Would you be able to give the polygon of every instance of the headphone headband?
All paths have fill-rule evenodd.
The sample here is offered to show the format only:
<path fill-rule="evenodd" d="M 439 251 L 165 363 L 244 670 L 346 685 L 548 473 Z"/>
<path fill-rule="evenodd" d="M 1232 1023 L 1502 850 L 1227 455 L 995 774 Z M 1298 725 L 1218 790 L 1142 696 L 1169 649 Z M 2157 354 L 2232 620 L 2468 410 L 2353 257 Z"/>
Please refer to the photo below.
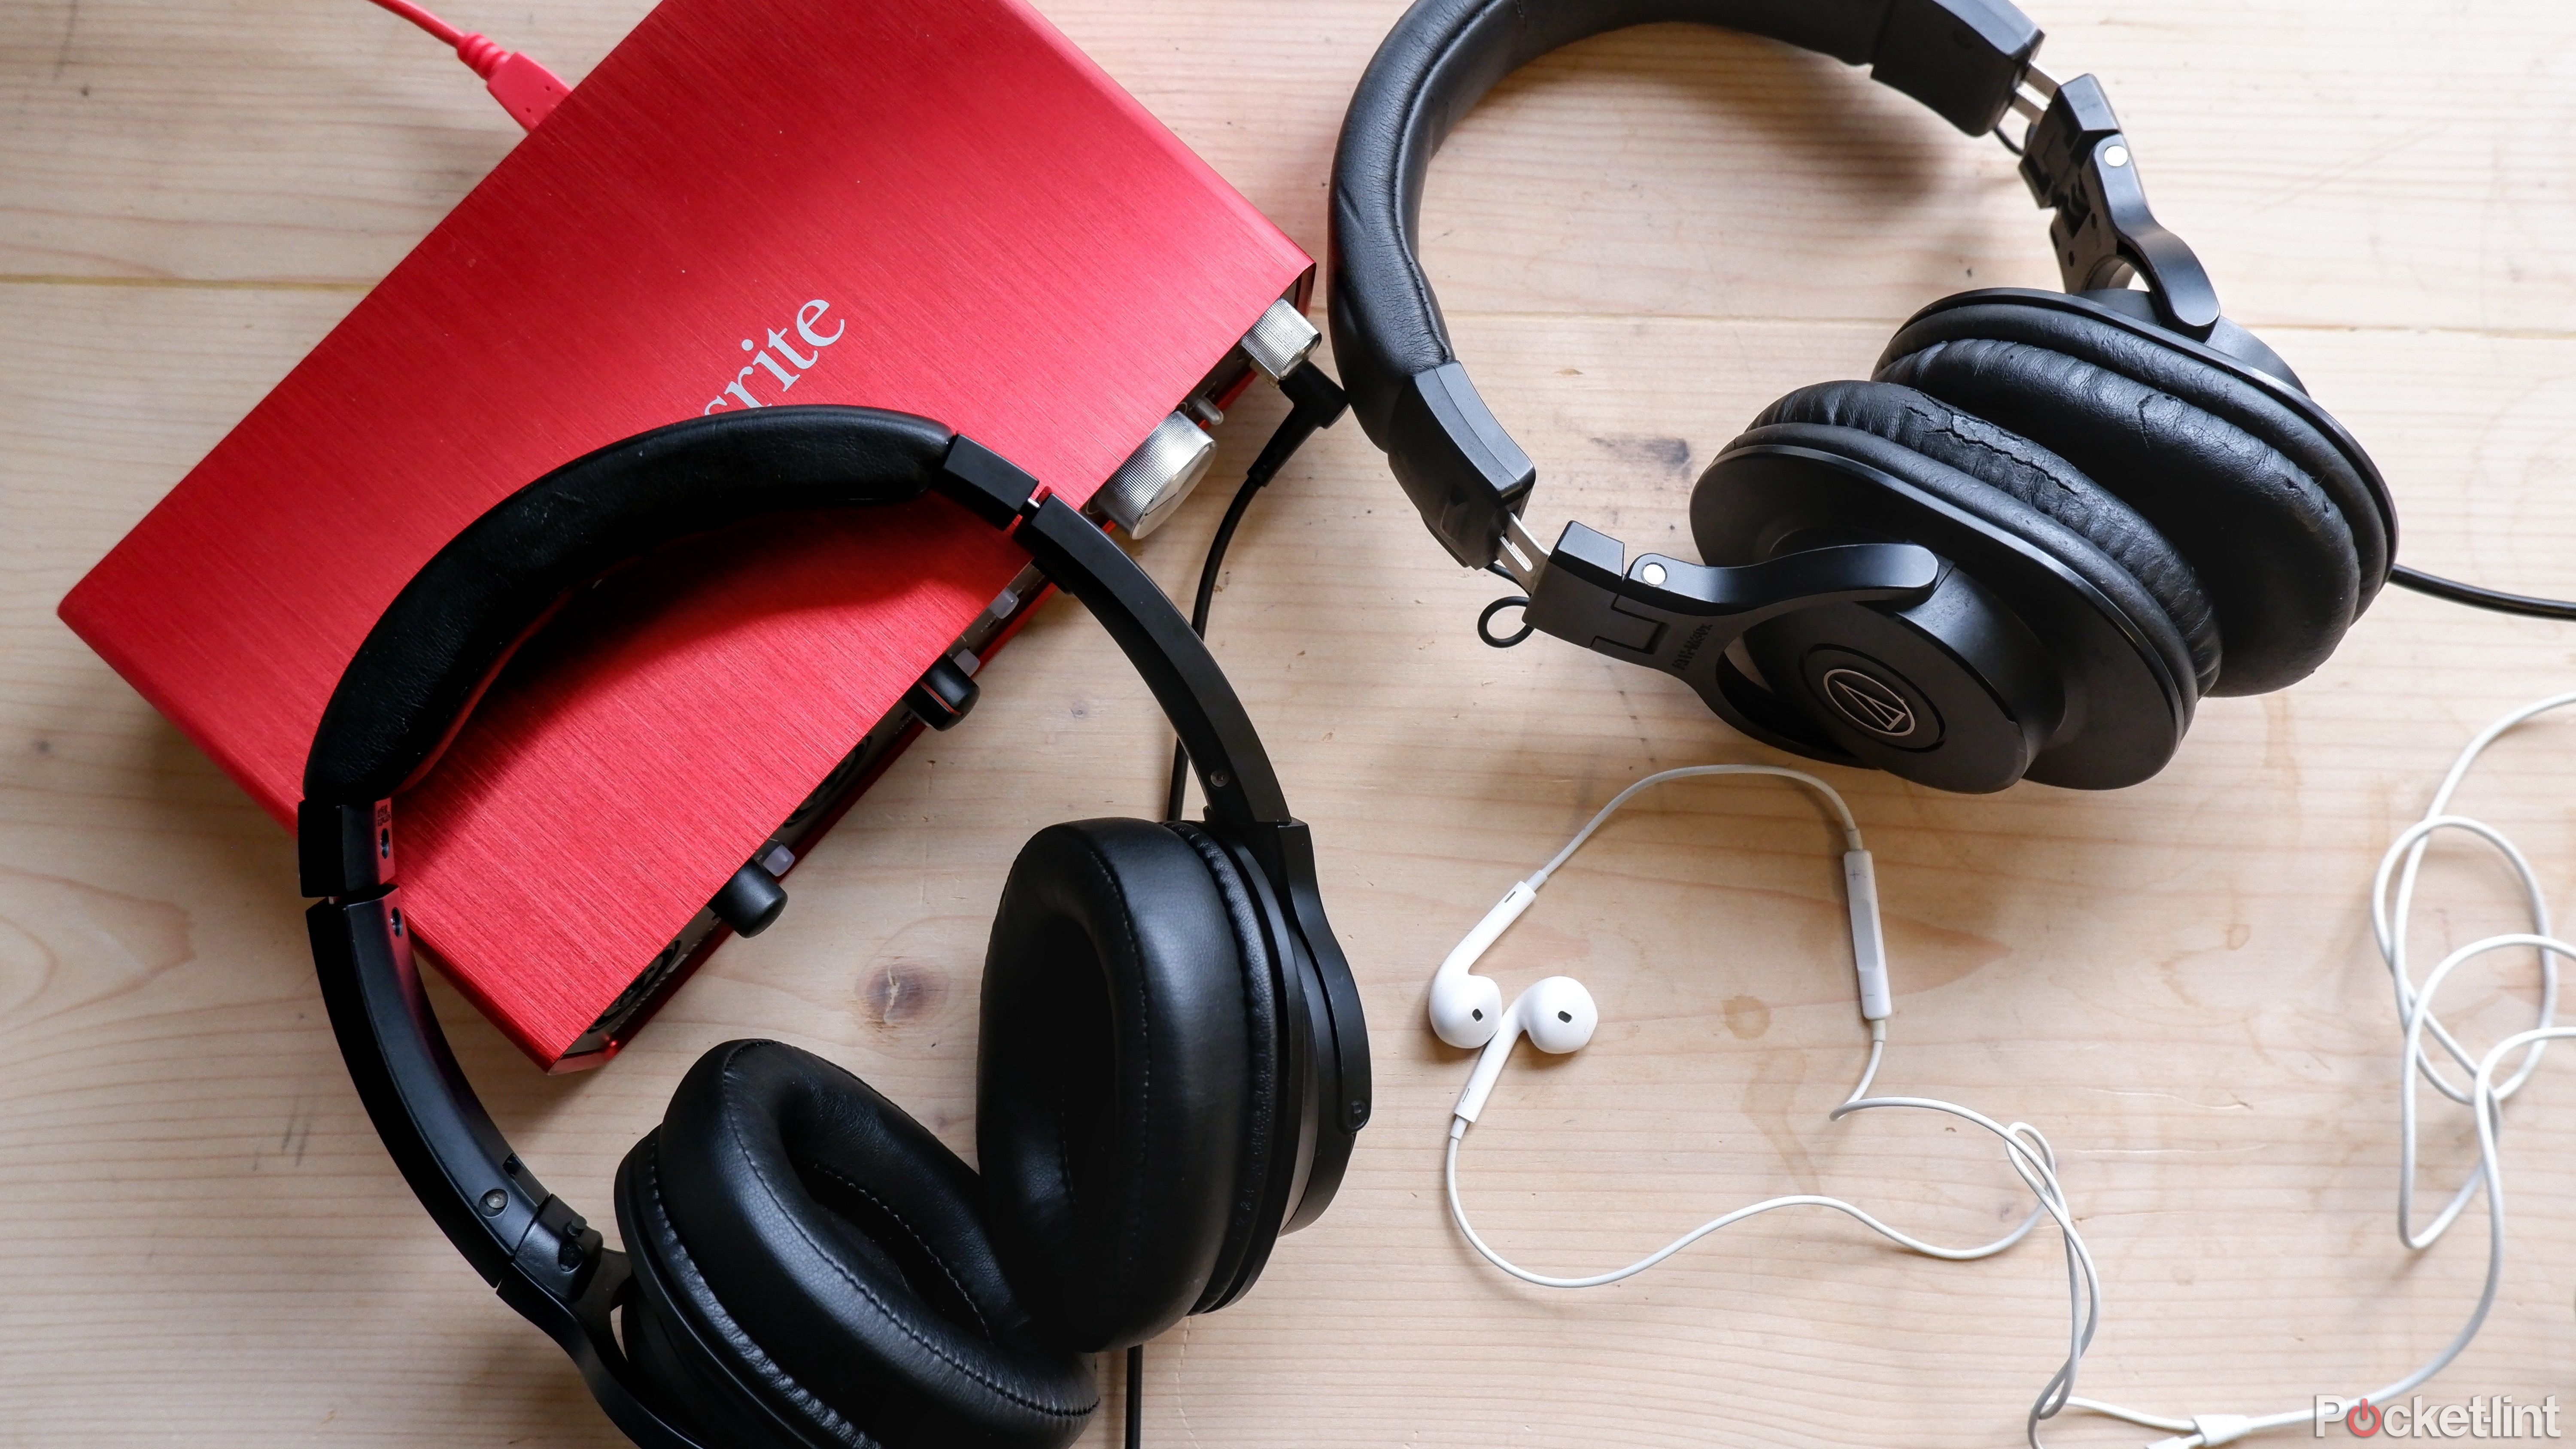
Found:
<path fill-rule="evenodd" d="M 925 418 L 866 408 L 806 405 L 690 419 L 610 445 L 556 469 L 492 507 L 439 550 L 388 606 L 350 661 L 324 710 L 307 763 L 298 832 L 305 895 L 337 897 L 392 881 L 388 799 L 429 767 L 507 656 L 573 591 L 613 567 L 678 539 L 772 512 L 904 502 L 937 490 L 1018 540 L 1057 583 L 1085 601 L 1144 677 L 1198 767 L 1211 819 L 1245 827 L 1291 820 L 1259 736 L 1215 660 L 1154 584 L 1081 515 L 1054 498 L 1032 504 L 1037 481 L 992 451 Z"/>
<path fill-rule="evenodd" d="M 350 662 L 318 725 L 298 814 L 299 855 L 309 932 L 325 1004 L 354 1084 L 392 1159 L 445 1235 L 514 1309 L 546 1331 L 576 1362 L 595 1398 L 628 1436 L 653 1449 L 697 1449 L 637 1384 L 610 1317 L 630 1279 L 629 1261 L 524 1168 L 461 1073 L 421 985 L 395 875 L 390 795 L 429 765 L 507 654 L 570 592 L 612 566 L 676 539 L 768 512 L 903 502 L 937 490 L 1019 542 L 1051 580 L 1088 606 L 1148 684 L 1199 771 L 1211 825 L 1264 878 L 1286 958 L 1316 986 L 1298 988 L 1322 1072 L 1311 1159 L 1289 1225 L 1311 1220 L 1334 1195 L 1371 1095 L 1356 984 L 1322 913 L 1307 827 L 1293 819 L 1253 724 L 1204 643 L 1150 578 L 1092 523 L 999 455 L 924 418 L 858 407 L 779 407 L 689 420 L 603 448 L 552 472 L 493 507 L 436 554 L 396 597 Z"/>
<path fill-rule="evenodd" d="M 1535 483 L 1534 467 L 1485 406 L 1456 357 L 1414 241 L 1428 163 L 1452 127 L 1502 78 L 1539 55 L 1596 34 L 1653 22 L 1693 22 L 1755 33 L 1872 69 L 1872 77 L 1919 100 L 1968 135 L 1990 132 L 2003 117 L 2043 35 L 2007 0 L 1624 0 L 1579 4 L 1553 0 L 1421 0 L 1384 39 L 1353 97 L 1339 141 L 1334 172 L 1330 294 L 1335 353 L 1353 409 L 1434 532 L 1462 564 L 1478 568 L 1495 560 L 1508 522 Z"/>

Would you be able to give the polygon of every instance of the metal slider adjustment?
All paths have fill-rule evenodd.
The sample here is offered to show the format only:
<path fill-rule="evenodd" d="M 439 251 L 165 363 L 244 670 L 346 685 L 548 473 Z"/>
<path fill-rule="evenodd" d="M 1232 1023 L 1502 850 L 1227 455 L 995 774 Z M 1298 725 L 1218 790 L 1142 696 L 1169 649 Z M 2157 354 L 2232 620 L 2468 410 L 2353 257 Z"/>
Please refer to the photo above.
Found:
<path fill-rule="evenodd" d="M 2010 109 L 2029 123 L 2037 124 L 2060 89 L 2060 83 L 2033 63 L 2027 65 L 2008 102 Z"/>
<path fill-rule="evenodd" d="M 1535 594 L 1546 571 L 1550 552 L 1531 532 L 1518 512 L 1507 512 L 1504 519 L 1503 534 L 1497 560 L 1503 570 L 1523 589 Z"/>

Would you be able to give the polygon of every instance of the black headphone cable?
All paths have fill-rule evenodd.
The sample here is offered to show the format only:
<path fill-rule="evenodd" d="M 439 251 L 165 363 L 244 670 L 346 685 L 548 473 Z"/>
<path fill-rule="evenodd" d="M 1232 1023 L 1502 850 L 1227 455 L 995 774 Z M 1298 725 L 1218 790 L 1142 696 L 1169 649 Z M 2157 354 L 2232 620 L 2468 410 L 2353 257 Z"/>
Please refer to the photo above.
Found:
<path fill-rule="evenodd" d="M 2402 565 L 2392 565 L 2389 582 L 2422 594 L 2472 607 L 2508 614 L 2564 621 L 2576 621 L 2576 603 L 2509 593 L 2428 574 Z"/>
<path fill-rule="evenodd" d="M 1144 1362 L 1144 1344 L 1130 1345 L 1126 1354 L 1125 1405 L 1124 1439 L 1125 1449 L 1141 1449 L 1142 1382 Z"/>
<path fill-rule="evenodd" d="M 1256 494 L 1267 485 L 1313 433 L 1338 421 L 1347 407 L 1347 397 L 1336 383 L 1310 361 L 1300 364 L 1279 379 L 1279 386 L 1291 401 L 1291 408 L 1249 468 L 1211 540 L 1199 574 L 1190 620 L 1192 628 L 1203 639 L 1206 634 L 1214 591 L 1229 544 Z M 1165 820 L 1180 820 L 1185 802 L 1188 762 L 1185 750 L 1176 741 L 1167 789 Z"/>
<path fill-rule="evenodd" d="M 2576 621 L 2576 602 L 2514 594 L 2445 578 L 2401 565 L 2392 565 L 2388 582 L 2421 594 L 2474 608 L 2512 615 L 2560 621 Z M 1491 647 L 1508 648 L 1525 641 L 1533 631 L 1526 623 L 1512 635 L 1497 635 L 1490 630 L 1493 617 L 1506 608 L 1527 608 L 1527 596 L 1513 595 L 1496 599 L 1480 614 L 1477 624 L 1477 636 Z M 1518 582 L 1498 564 L 1487 569 L 1508 582 Z"/>

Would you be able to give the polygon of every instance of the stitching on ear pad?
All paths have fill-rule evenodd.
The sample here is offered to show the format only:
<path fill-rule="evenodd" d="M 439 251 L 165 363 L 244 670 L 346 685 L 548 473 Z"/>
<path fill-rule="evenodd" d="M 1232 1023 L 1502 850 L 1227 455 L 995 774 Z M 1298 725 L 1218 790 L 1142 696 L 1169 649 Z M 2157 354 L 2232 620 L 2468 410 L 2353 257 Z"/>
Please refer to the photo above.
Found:
<path fill-rule="evenodd" d="M 616 1210 L 634 1274 L 632 1292 L 623 1309 L 623 1346 L 655 1396 L 689 1426 L 724 1425 L 727 1443 L 755 1449 L 805 1449 L 814 1436 L 778 1428 L 778 1419 L 809 1425 L 826 1442 L 854 1449 L 882 1449 L 881 1441 L 864 1434 L 788 1374 L 750 1339 L 719 1303 L 668 1223 L 658 1180 L 658 1129 L 641 1140 L 620 1164 L 615 1187 Z M 733 1367 L 729 1373 L 700 1344 L 721 1344 Z"/>
<path fill-rule="evenodd" d="M 2252 386 L 2184 353 L 2085 316 L 1997 302 L 1937 314 L 1899 332 L 1876 376 L 1912 386 L 2041 443 L 2135 507 L 2193 565 L 2217 609 L 2225 656 L 2214 695 L 2258 694 L 2294 683 L 2324 662 L 2364 603 L 2363 583 L 2384 571 L 2385 537 L 2360 480 L 2314 429 Z M 2335 491 L 2318 480 L 2340 474 Z"/>
<path fill-rule="evenodd" d="M 1275 1241 L 1285 1196 L 1267 1213 L 1271 1175 L 1281 1163 L 1279 1137 L 1278 1102 L 1281 1075 L 1280 988 L 1276 964 L 1261 931 L 1258 909 L 1236 864 L 1212 835 L 1195 823 L 1166 821 L 1163 827 L 1191 845 L 1207 868 L 1224 904 L 1243 968 L 1247 1069 L 1242 1166 L 1230 1224 L 1205 1290 L 1189 1311 L 1194 1314 L 1209 1312 L 1238 1296 L 1266 1263 L 1268 1241 Z"/>
<path fill-rule="evenodd" d="M 850 1073 L 809 1053 L 776 1042 L 734 1041 L 710 1050 L 681 1081 L 658 1132 L 639 1145 L 621 1179 L 620 1225 L 674 1305 L 736 1357 L 730 1367 L 770 1404 L 846 1443 L 833 1415 L 898 1448 L 965 1443 L 1022 1449 L 1054 1449 L 1075 1439 L 1098 1405 L 1096 1383 L 1083 1359 L 1045 1345 L 1003 1275 L 981 1219 L 976 1175 L 929 1132 Z"/>
<path fill-rule="evenodd" d="M 2189 655 L 2189 674 L 2205 694 L 2220 670 L 2220 640 L 2211 604 L 2189 564 L 2135 510 L 2048 449 L 1917 390 L 1888 383 L 1840 381 L 1802 387 L 1775 402 L 1754 421 L 1755 428 L 1777 423 L 1808 423 L 1855 428 L 1921 453 L 1998 489 L 2079 534 L 2137 580 L 2176 629 Z"/>
<path fill-rule="evenodd" d="M 1810 447 L 1846 456 L 1890 474 L 2046 551 L 2108 599 L 2132 624 L 2156 654 L 2175 687 L 2187 690 L 2193 677 L 2190 653 L 2175 625 L 2143 583 L 2081 534 L 1994 486 L 1907 447 L 1861 429 L 1814 423 L 1776 423 L 1754 428 L 1730 444 L 1728 450 L 1775 443 Z M 1700 486 L 1721 486 L 1722 475 L 1712 470 Z M 2182 716 L 2188 719 L 2190 699 L 2182 700 Z M 1700 546 L 1704 557 L 1711 552 L 1704 541 Z"/>
<path fill-rule="evenodd" d="M 1033 836 L 1013 865 L 995 914 L 982 988 L 977 1140 L 994 1239 L 1013 1283 L 1050 1337 L 1075 1348 L 1102 1349 L 1142 1342 L 1178 1321 L 1203 1297 L 1225 1249 L 1242 1185 L 1252 1050 L 1246 1039 L 1245 972 L 1227 902 L 1194 846 L 1160 825 L 1125 818 L 1053 825 Z"/>

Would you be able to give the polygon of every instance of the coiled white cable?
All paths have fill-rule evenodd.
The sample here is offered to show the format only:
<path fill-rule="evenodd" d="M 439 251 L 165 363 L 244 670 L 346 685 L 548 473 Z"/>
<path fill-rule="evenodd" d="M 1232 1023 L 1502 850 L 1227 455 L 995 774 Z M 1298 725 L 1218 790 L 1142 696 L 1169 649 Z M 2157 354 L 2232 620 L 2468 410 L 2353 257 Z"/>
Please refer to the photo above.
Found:
<path fill-rule="evenodd" d="M 2576 956 L 2576 947 L 2554 937 L 2542 888 L 2526 858 L 2500 831 L 2474 819 L 2448 813 L 2451 799 L 2477 760 L 2502 735 L 2538 715 L 2576 704 L 2576 691 L 2549 697 L 2508 713 L 2474 737 L 2454 761 L 2420 819 L 2391 842 L 2375 874 L 2371 899 L 2374 939 L 2390 974 L 2405 1044 L 2399 1069 L 2400 1176 L 2397 1191 L 2397 1233 L 2407 1250 L 2421 1252 L 2439 1241 L 2481 1191 L 2486 1200 L 2490 1239 L 2484 1286 L 2467 1322 L 2443 1349 L 2413 1372 L 2360 1398 L 2381 1406 L 2409 1394 L 2454 1362 L 2480 1332 L 2497 1298 L 2504 1266 L 2505 1216 L 2502 1166 L 2497 1145 L 2504 1104 L 2532 1078 L 2550 1041 L 2576 1038 L 2576 1027 L 2555 1026 L 2560 956 Z M 2406 940 L 2422 859 L 2434 835 L 2454 830 L 2487 842 L 2509 865 L 2522 889 L 2533 929 L 2472 941 L 2449 954 L 2417 986 L 2409 970 Z M 2535 1028 L 2509 1036 L 2474 1058 L 2435 1014 L 2433 1000 L 2458 967 L 2491 951 L 2533 949 L 2542 984 Z M 2472 1108 L 2478 1146 L 2477 1163 L 2431 1223 L 2420 1232 L 2414 1227 L 2419 1125 L 2416 1096 L 2419 1081 L 2428 1081 L 2452 1101 Z M 2205 1415 L 2182 1421 L 2088 1400 L 2070 1398 L 2067 1406 L 2175 1433 L 2149 1449 L 2212 1449 L 2264 1430 L 2316 1425 L 2315 1406 L 2259 1416 Z M 2455 1086 L 2436 1065 L 2426 1047 L 2427 1035 L 2470 1077 L 2466 1087 Z M 2517 1052 L 2524 1058 L 2511 1075 L 2498 1082 L 2497 1072 Z"/>

